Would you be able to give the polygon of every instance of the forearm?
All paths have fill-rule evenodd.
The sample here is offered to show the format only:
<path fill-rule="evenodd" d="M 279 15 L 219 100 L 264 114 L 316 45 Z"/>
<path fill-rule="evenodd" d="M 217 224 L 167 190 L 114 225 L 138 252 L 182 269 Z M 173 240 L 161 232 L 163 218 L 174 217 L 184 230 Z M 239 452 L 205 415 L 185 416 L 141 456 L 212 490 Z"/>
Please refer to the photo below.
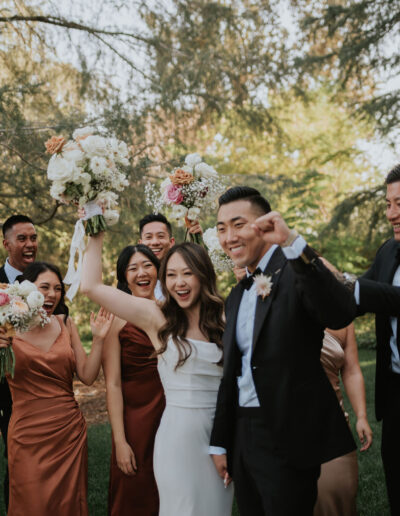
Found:
<path fill-rule="evenodd" d="M 101 362 L 104 339 L 100 339 L 99 337 L 94 337 L 93 339 L 90 353 L 85 358 L 79 366 L 77 366 L 77 373 L 81 381 L 87 385 L 91 385 L 96 379 L 99 373 Z"/>
<path fill-rule="evenodd" d="M 111 425 L 113 438 L 116 445 L 119 443 L 125 443 L 126 440 L 123 417 L 123 399 L 121 387 L 113 383 L 108 383 L 107 381 L 106 388 L 107 408 Z"/>
<path fill-rule="evenodd" d="M 363 278 L 359 278 L 359 308 L 361 312 L 368 312 L 380 314 L 384 314 L 390 316 L 397 317 L 400 312 L 400 288 L 386 283 L 375 281 Z"/>
<path fill-rule="evenodd" d="M 354 371 L 343 371 L 342 375 L 342 379 L 344 387 L 352 407 L 357 419 L 367 416 L 366 407 L 366 401 L 364 380 L 362 374 L 361 370 L 356 367 Z"/>

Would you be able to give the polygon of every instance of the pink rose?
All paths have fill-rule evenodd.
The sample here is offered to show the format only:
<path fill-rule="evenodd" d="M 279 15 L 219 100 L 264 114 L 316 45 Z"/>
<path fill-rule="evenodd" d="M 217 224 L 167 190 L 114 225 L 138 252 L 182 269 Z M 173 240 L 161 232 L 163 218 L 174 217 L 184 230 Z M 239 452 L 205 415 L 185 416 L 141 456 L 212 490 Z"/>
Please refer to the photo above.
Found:
<path fill-rule="evenodd" d="M 7 293 L 3 292 L 0 292 L 0 306 L 2 306 L 7 305 L 10 301 L 10 299 Z"/>
<path fill-rule="evenodd" d="M 164 192 L 164 197 L 165 201 L 169 203 L 178 204 L 182 203 L 183 199 L 183 194 L 182 196 L 181 188 L 173 184 L 169 184 L 166 188 Z"/>

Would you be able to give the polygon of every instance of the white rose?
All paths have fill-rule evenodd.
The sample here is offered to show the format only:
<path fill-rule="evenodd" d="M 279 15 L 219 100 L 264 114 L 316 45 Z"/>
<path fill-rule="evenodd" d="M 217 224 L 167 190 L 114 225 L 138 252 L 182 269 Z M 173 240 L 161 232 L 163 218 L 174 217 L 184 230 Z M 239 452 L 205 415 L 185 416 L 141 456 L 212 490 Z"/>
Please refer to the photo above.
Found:
<path fill-rule="evenodd" d="M 97 175 L 101 174 L 108 168 L 107 161 L 104 157 L 96 156 L 90 159 L 90 167 L 94 174 Z"/>
<path fill-rule="evenodd" d="M 107 192 L 101 192 L 97 195 L 97 199 L 96 199 L 99 205 L 100 204 L 109 208 L 117 204 L 118 196 L 118 195 L 113 192 L 109 191 L 105 191 Z"/>
<path fill-rule="evenodd" d="M 77 129 L 73 132 L 73 138 L 76 140 L 80 140 L 85 138 L 89 136 L 94 134 L 96 130 L 95 129 L 95 128 L 87 126 L 83 128 Z"/>
<path fill-rule="evenodd" d="M 56 181 L 52 183 L 50 190 L 50 195 L 55 199 L 60 200 L 62 199 L 62 195 L 64 191 L 65 187 L 64 183 L 61 183 Z"/>
<path fill-rule="evenodd" d="M 179 221 L 180 220 L 184 218 L 187 214 L 188 210 L 185 206 L 181 205 L 173 205 L 172 210 L 172 218 Z"/>
<path fill-rule="evenodd" d="M 36 309 L 42 307 L 42 306 L 44 302 L 44 297 L 42 293 L 38 291 L 32 291 L 28 296 L 26 301 L 27 301 L 28 306 L 32 309 Z"/>
<path fill-rule="evenodd" d="M 79 182 L 83 185 L 89 185 L 92 179 L 89 173 L 84 172 L 79 175 Z"/>
<path fill-rule="evenodd" d="M 218 175 L 214 168 L 206 163 L 203 162 L 198 164 L 195 167 L 195 173 L 204 178 L 208 178 L 217 176 Z"/>
<path fill-rule="evenodd" d="M 50 159 L 47 171 L 47 175 L 50 180 L 55 181 L 66 182 L 72 180 L 74 173 L 75 167 L 74 162 L 67 160 L 56 154 L 54 154 Z"/>
<path fill-rule="evenodd" d="M 106 209 L 108 210 L 105 210 L 103 215 L 107 225 L 110 226 L 111 226 L 117 223 L 119 219 L 119 215 L 118 211 L 110 209 Z"/>
<path fill-rule="evenodd" d="M 84 156 L 84 154 L 77 144 L 74 142 L 70 141 L 63 147 L 62 152 L 62 156 L 67 160 L 77 162 L 83 160 Z"/>
<path fill-rule="evenodd" d="M 107 145 L 107 140 L 100 136 L 95 135 L 91 135 L 80 141 L 80 144 L 84 151 L 89 157 L 100 156 L 106 156 L 109 152 Z"/>
<path fill-rule="evenodd" d="M 187 215 L 188 219 L 192 221 L 196 221 L 198 218 L 201 212 L 200 208 L 196 207 L 191 207 L 188 211 Z"/>
<path fill-rule="evenodd" d="M 24 280 L 23 282 L 19 284 L 18 291 L 21 296 L 25 297 L 29 295 L 30 293 L 38 291 L 35 285 L 35 284 L 27 280 Z"/>
<path fill-rule="evenodd" d="M 216 227 L 212 227 L 214 228 L 209 228 L 205 231 L 203 235 L 203 239 L 207 247 L 211 250 L 222 250 L 219 241 L 217 234 L 217 230 Z"/>
<path fill-rule="evenodd" d="M 193 154 L 188 154 L 185 159 L 185 162 L 188 166 L 193 168 L 196 165 L 202 161 L 202 160 L 201 156 L 197 153 L 191 153 Z"/>

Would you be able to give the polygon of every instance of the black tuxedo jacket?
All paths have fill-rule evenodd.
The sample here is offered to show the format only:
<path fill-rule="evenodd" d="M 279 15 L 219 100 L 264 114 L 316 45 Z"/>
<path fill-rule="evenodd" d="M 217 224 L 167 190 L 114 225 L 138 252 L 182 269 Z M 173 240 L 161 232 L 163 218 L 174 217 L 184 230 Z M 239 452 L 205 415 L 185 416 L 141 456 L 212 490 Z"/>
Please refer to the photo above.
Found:
<path fill-rule="evenodd" d="M 0 268 L 0 283 L 9 283 L 8 277 L 7 276 L 5 272 L 4 265 Z"/>
<path fill-rule="evenodd" d="M 390 321 L 391 316 L 400 317 L 400 287 L 391 286 L 394 274 L 399 264 L 396 255 L 399 244 L 392 238 L 384 243 L 379 250 L 371 267 L 359 280 L 360 290 L 360 303 L 358 309 L 359 314 L 371 312 L 376 314 L 376 328 L 377 350 L 375 396 L 375 408 L 377 420 L 381 420 L 385 410 L 385 402 L 387 398 L 388 376 L 390 370 L 391 356 L 390 340 L 392 332 Z M 397 329 L 400 331 L 400 324 Z"/>
<path fill-rule="evenodd" d="M 305 468 L 314 466 L 355 449 L 355 444 L 334 392 L 320 362 L 320 355 L 325 327 L 342 329 L 352 321 L 356 313 L 356 307 L 353 295 L 317 260 L 307 265 L 301 258 L 288 261 L 280 248 L 277 248 L 263 273 L 272 276 L 273 285 L 270 295 L 263 300 L 259 297 L 257 301 L 254 329 L 251 365 L 254 382 L 268 434 L 265 444 L 296 467 Z M 224 370 L 219 393 L 210 445 L 227 448 L 228 467 L 232 473 L 232 456 L 238 400 L 237 377 L 240 373 L 241 361 L 240 353 L 236 343 L 236 324 L 243 288 L 240 283 L 232 289 L 226 303 L 226 327 L 223 339 L 224 347 Z"/>
<path fill-rule="evenodd" d="M 0 411 L 11 407 L 12 403 L 12 399 L 6 378 L 0 384 Z M 4 269 L 4 264 L 0 269 L 0 283 L 10 283 Z"/>

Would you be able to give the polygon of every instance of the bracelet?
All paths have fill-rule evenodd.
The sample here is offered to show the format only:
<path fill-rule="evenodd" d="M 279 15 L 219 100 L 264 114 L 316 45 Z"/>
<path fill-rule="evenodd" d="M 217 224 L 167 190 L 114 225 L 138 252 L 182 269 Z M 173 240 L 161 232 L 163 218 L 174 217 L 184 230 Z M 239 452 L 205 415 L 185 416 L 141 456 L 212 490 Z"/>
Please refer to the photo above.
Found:
<path fill-rule="evenodd" d="M 287 238 L 281 245 L 281 247 L 287 247 L 291 246 L 296 239 L 299 235 L 297 231 L 295 229 L 291 229 Z"/>

